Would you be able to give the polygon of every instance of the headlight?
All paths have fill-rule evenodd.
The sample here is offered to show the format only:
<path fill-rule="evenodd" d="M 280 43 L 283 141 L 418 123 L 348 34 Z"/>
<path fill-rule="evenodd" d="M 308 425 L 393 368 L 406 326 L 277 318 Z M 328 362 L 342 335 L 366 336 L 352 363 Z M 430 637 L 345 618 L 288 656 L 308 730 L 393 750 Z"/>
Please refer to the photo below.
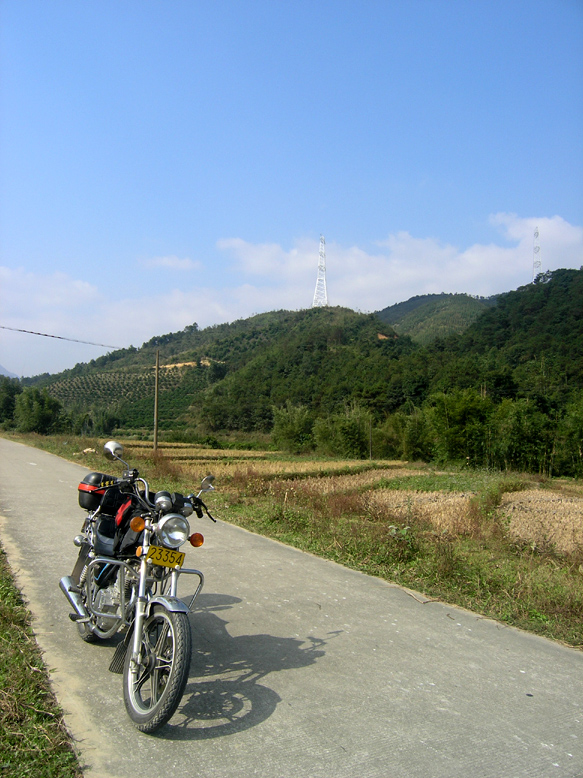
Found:
<path fill-rule="evenodd" d="M 172 508 L 172 499 L 170 493 L 166 491 L 160 491 L 156 493 L 154 502 L 156 507 L 163 513 L 169 512 Z"/>
<path fill-rule="evenodd" d="M 190 534 L 190 529 L 188 521 L 182 516 L 176 513 L 166 514 L 159 522 L 156 533 L 161 542 L 166 546 L 173 548 L 177 548 L 187 541 Z"/>

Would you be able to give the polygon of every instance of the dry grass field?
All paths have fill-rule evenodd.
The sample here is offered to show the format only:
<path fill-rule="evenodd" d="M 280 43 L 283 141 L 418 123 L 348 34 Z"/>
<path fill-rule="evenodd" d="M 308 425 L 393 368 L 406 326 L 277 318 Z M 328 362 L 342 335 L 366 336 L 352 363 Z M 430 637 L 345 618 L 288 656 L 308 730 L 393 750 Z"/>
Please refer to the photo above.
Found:
<path fill-rule="evenodd" d="M 161 443 L 156 457 L 152 457 L 152 445 L 148 442 L 126 441 L 127 459 L 137 458 L 153 462 L 161 475 L 192 483 L 193 487 L 210 471 L 215 475 L 219 489 L 238 499 L 242 493 L 255 489 L 258 496 L 268 491 L 289 505 L 312 504 L 318 498 L 334 496 L 337 502 L 356 507 L 363 515 L 405 525 L 413 519 L 452 536 L 467 536 L 476 530 L 476 501 L 484 485 L 484 476 L 467 474 L 461 489 L 455 489 L 456 471 L 447 471 L 395 461 L 321 460 L 283 455 L 279 452 L 213 449 L 187 444 Z M 519 491 L 502 492 L 498 505 L 494 506 L 495 517 L 509 537 L 542 552 L 551 552 L 572 557 L 583 554 L 583 484 L 562 481 L 538 483 L 531 477 L 524 477 Z M 433 489 L 435 478 L 441 478 L 446 488 Z M 407 479 L 416 479 L 415 488 L 407 488 Z M 390 489 L 384 486 L 391 481 Z"/>
<path fill-rule="evenodd" d="M 526 490 L 518 493 L 506 494 L 502 498 L 499 510 L 502 517 L 506 520 L 508 532 L 522 541 L 544 550 L 550 549 L 565 555 L 577 555 L 583 548 L 583 497 L 539 490 Z"/>

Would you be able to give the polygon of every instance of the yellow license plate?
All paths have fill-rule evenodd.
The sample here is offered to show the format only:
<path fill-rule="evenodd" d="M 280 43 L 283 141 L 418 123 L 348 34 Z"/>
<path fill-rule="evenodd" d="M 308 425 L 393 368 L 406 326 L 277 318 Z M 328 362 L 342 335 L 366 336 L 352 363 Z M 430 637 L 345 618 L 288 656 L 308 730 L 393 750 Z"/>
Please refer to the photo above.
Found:
<path fill-rule="evenodd" d="M 163 547 L 155 546 L 150 546 L 147 553 L 146 559 L 150 560 L 153 564 L 173 568 L 177 568 L 182 566 L 185 558 L 185 553 Z"/>

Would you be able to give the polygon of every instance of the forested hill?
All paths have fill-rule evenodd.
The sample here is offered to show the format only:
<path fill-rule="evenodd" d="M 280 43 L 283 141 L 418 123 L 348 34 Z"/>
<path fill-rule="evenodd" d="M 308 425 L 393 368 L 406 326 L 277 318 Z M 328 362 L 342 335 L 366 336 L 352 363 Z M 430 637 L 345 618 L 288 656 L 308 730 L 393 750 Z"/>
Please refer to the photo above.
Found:
<path fill-rule="evenodd" d="M 481 354 L 494 348 L 501 349 L 510 363 L 518 359 L 523 362 L 542 354 L 576 359 L 583 354 L 583 268 L 579 270 L 559 270 L 540 275 L 535 283 L 497 297 L 497 306 L 489 309 L 482 315 L 477 323 L 466 331 L 460 341 L 463 349 Z"/>
<path fill-rule="evenodd" d="M 386 323 L 394 327 L 399 334 L 409 335 L 416 343 L 426 345 L 437 337 L 445 337 L 452 334 L 461 334 L 488 308 L 496 304 L 496 297 L 486 298 L 477 298 L 464 294 L 449 294 L 444 293 L 416 296 L 404 302 L 393 305 L 377 312 L 377 316 Z"/>
<path fill-rule="evenodd" d="M 213 429 L 271 429 L 273 406 L 282 406 L 289 402 L 306 406 L 312 418 L 336 412 L 352 401 L 382 389 L 379 383 L 386 379 L 385 369 L 416 348 L 408 337 L 399 337 L 373 314 L 365 315 L 341 308 L 320 308 L 297 312 L 280 336 L 256 351 L 238 370 L 229 370 L 222 381 L 209 388 L 204 397 L 201 415 Z"/>
<path fill-rule="evenodd" d="M 365 315 L 338 307 L 265 313 L 246 320 L 199 330 L 195 323 L 180 332 L 157 337 L 140 347 L 118 351 L 58 375 L 37 377 L 20 383 L 4 379 L 0 393 L 0 423 L 20 425 L 14 398 L 29 383 L 19 403 L 41 406 L 39 388 L 60 402 L 72 427 L 107 434 L 115 429 L 152 430 L 155 354 L 160 351 L 160 427 L 195 436 L 237 430 L 248 433 L 273 431 L 281 445 L 304 446 L 356 455 L 363 454 L 363 418 L 376 434 L 378 455 L 454 458 L 463 455 L 473 462 L 517 464 L 525 452 L 544 469 L 559 446 L 550 433 L 566 423 L 565 440 L 581 431 L 581 442 L 568 449 L 583 452 L 583 270 L 559 270 L 539 276 L 535 283 L 498 297 L 495 307 L 487 306 L 462 333 L 434 338 L 423 346 L 373 314 Z M 445 300 L 440 295 L 437 300 L 410 301 L 408 316 Z M 490 447 L 510 434 L 510 448 L 496 455 Z M 336 442 L 326 442 L 326 431 L 335 430 Z M 474 298 L 454 294 L 465 304 Z M 532 449 L 538 434 L 544 442 Z M 295 430 L 287 439 L 282 429 Z M 22 419 L 33 413 L 22 411 Z"/>
<path fill-rule="evenodd" d="M 540 278 L 537 283 L 499 297 L 498 306 L 488 309 L 461 335 L 435 339 L 424 348 L 413 343 L 409 337 L 399 335 L 386 326 L 381 331 L 373 317 L 332 309 L 307 311 L 299 314 L 281 339 L 266 346 L 237 371 L 228 372 L 224 380 L 209 388 L 203 399 L 204 416 L 214 428 L 270 428 L 273 408 L 287 401 L 305 406 L 315 418 L 338 412 L 346 403 L 357 402 L 380 422 L 392 413 L 421 406 L 436 392 L 472 390 L 496 403 L 506 399 L 528 398 L 548 408 L 563 408 L 583 386 L 583 271 L 560 270 Z"/>
<path fill-rule="evenodd" d="M 477 386 L 477 380 L 487 381 L 488 376 L 504 376 L 508 382 L 508 393 L 521 396 L 544 399 L 548 403 L 561 404 L 583 388 L 583 270 L 561 270 L 540 275 L 534 283 L 499 296 L 495 307 L 488 309 L 459 337 L 437 340 L 428 347 L 430 353 L 448 352 L 447 361 L 465 374 L 451 379 L 454 386 Z"/>
<path fill-rule="evenodd" d="M 291 400 L 313 404 L 315 412 L 329 412 L 340 406 L 353 395 L 356 384 L 364 390 L 377 355 L 396 355 L 415 349 L 409 338 L 397 338 L 393 330 L 372 314 L 365 315 L 341 308 L 320 308 L 296 312 L 282 311 L 258 315 L 249 319 L 199 330 L 195 324 L 180 332 L 154 338 L 138 349 L 120 350 L 58 375 L 35 377 L 34 386 L 45 388 L 69 410 L 78 413 L 89 413 L 101 425 L 105 417 L 125 428 L 151 427 L 155 355 L 160 350 L 160 412 L 162 428 L 189 425 L 211 429 L 270 430 L 272 422 L 272 406 Z"/>

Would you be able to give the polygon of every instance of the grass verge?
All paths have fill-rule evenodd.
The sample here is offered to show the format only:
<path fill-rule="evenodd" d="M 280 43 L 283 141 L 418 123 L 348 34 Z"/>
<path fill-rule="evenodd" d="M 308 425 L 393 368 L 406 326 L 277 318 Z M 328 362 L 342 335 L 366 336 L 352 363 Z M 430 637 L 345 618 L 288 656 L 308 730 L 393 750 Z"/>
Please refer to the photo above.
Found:
<path fill-rule="evenodd" d="M 571 556 L 556 554 L 551 547 L 542 551 L 509 536 L 497 508 L 502 494 L 520 489 L 520 479 L 499 474 L 476 475 L 474 482 L 475 491 L 467 510 L 469 521 L 462 522 L 466 529 L 458 533 L 437 530 L 424 514 L 412 505 L 405 517 L 371 503 L 367 498 L 372 490 L 323 494 L 303 488 L 301 482 L 290 488 L 289 482 L 265 484 L 264 494 L 242 489 L 233 510 L 236 522 L 249 529 L 350 567 L 418 591 L 429 597 L 455 604 L 500 621 L 583 649 L 583 558 L 581 554 Z M 435 491 L 435 477 L 428 473 L 425 488 L 429 493 Z M 423 491 L 422 476 L 416 476 L 416 489 Z M 522 489 L 532 484 L 531 478 L 525 475 Z M 443 484 L 444 492 L 452 491 Z"/>
<path fill-rule="evenodd" d="M 48 674 L 31 627 L 30 615 L 14 582 L 3 550 L 0 545 L 0 776 L 15 778 L 81 778 L 82 772 L 69 734 L 64 725 L 62 713 L 51 690 Z"/>

